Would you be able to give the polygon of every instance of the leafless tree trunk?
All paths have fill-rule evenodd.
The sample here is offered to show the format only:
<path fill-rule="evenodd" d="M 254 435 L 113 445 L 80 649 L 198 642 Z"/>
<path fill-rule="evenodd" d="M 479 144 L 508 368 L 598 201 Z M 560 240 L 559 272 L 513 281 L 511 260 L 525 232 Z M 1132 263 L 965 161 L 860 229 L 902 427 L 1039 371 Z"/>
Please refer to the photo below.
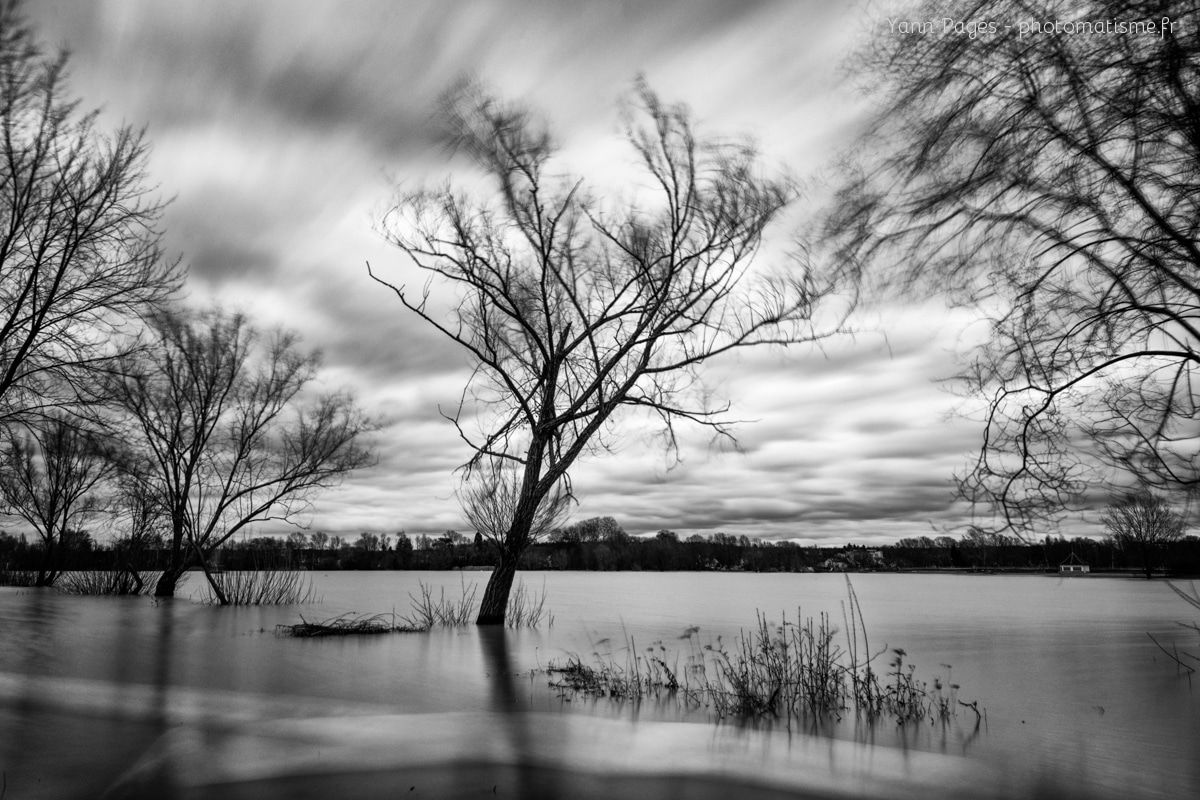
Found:
<path fill-rule="evenodd" d="M 493 548 L 497 555 L 497 566 L 485 589 L 478 624 L 503 624 L 509 597 L 521 554 L 533 543 L 542 539 L 565 522 L 570 510 L 571 497 L 561 485 L 551 489 L 535 508 L 525 536 L 515 536 L 512 531 L 526 529 L 524 522 L 518 528 L 514 523 L 522 506 L 522 475 L 517 466 L 502 459 L 490 459 L 473 470 L 459 494 L 459 499 L 468 520 Z"/>
<path fill-rule="evenodd" d="M 97 373 L 119 354 L 116 342 L 136 343 L 136 339 L 121 334 L 178 287 L 182 276 L 177 264 L 164 261 L 156 228 L 163 206 L 150 197 L 144 174 L 147 146 L 142 132 L 126 127 L 107 135 L 96 128 L 96 113 L 78 114 L 78 103 L 67 96 L 65 84 L 66 54 L 49 57 L 39 50 L 14 1 L 0 0 L 0 425 L 94 400 Z"/>
<path fill-rule="evenodd" d="M 156 585 L 156 596 L 172 596 L 176 582 L 192 561 L 207 570 L 207 561 L 215 549 L 251 522 L 270 519 L 295 520 L 307 510 L 317 491 L 337 484 L 348 472 L 371 464 L 372 455 L 363 438 L 373 427 L 346 394 L 307 396 L 304 392 L 318 371 L 318 356 L 301 351 L 296 336 L 279 331 L 264 339 L 243 317 L 214 310 L 203 313 L 174 312 L 157 314 L 152 325 L 153 341 L 142 351 L 126 359 L 122 372 L 109 389 L 129 417 L 128 440 L 143 450 L 150 467 L 145 474 L 146 489 L 171 521 L 171 561 Z"/>
<path fill-rule="evenodd" d="M 500 563 L 489 584 L 478 622 L 500 623 L 518 559 L 548 498 L 556 491 L 570 492 L 568 470 L 580 455 L 609 447 L 615 412 L 635 407 L 659 416 L 670 451 L 675 449 L 674 426 L 680 419 L 708 426 L 721 436 L 732 436 L 725 405 L 713 405 L 704 388 L 700 366 L 711 358 L 747 347 L 810 342 L 840 330 L 838 319 L 816 322 L 818 302 L 834 291 L 832 276 L 816 274 L 797 258 L 773 273 L 747 274 L 768 226 L 796 194 L 790 180 L 763 178 L 756 152 L 747 144 L 698 138 L 685 108 L 664 105 L 648 87 L 640 83 L 625 119 L 625 133 L 650 188 L 640 197 L 607 203 L 593 196 L 582 180 L 559 177 L 549 134 L 525 111 L 496 100 L 474 86 L 462 87 L 447 100 L 445 116 L 452 139 L 491 178 L 494 195 L 478 202 L 448 186 L 402 194 L 381 223 L 386 236 L 418 265 L 461 292 L 462 299 L 447 320 L 427 306 L 428 295 L 375 278 L 393 289 L 403 305 L 468 352 L 477 368 L 451 421 L 475 453 L 467 471 L 499 461 L 512 466 L 514 494 L 503 532 Z M 476 433 L 465 418 L 473 404 L 484 409 Z"/>
<path fill-rule="evenodd" d="M 1198 379 L 1200 332 L 1200 11 L 1194 2 L 974 0 L 954 7 L 957 20 L 998 21 L 998 29 L 973 36 L 892 32 L 884 19 L 860 66 L 881 108 L 830 226 L 845 262 L 881 277 L 887 287 L 942 292 L 984 311 L 991 326 L 991 341 L 970 354 L 962 385 L 981 402 L 987 426 L 980 452 L 958 483 L 962 495 L 996 514 L 994 528 L 1027 534 L 1044 528 L 1073 506 L 1090 506 L 1131 479 L 1169 489 L 1200 484 Z M 905 20 L 941 19 L 944 4 L 927 2 L 905 14 Z M 1034 21 L 1072 26 L 1056 33 L 1029 30 Z M 1113 23 L 1142 25 L 1142 30 L 1094 30 Z"/>

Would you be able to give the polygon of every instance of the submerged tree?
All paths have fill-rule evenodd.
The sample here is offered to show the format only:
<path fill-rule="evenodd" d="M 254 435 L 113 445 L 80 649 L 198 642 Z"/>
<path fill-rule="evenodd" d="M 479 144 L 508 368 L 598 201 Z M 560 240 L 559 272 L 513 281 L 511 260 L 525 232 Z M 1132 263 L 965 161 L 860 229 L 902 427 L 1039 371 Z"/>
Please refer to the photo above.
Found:
<path fill-rule="evenodd" d="M 119 334 L 178 287 L 181 276 L 176 264 L 163 261 L 157 228 L 162 206 L 148 194 L 145 172 L 147 145 L 142 132 L 125 126 L 108 135 L 97 128 L 97 112 L 82 114 L 66 90 L 66 54 L 50 56 L 40 51 L 14 0 L 0 0 L 0 424 L 92 398 L 97 371 L 117 355 L 116 341 L 135 341 Z"/>
<path fill-rule="evenodd" d="M 624 130 L 648 185 L 641 197 L 603 203 L 579 181 L 556 174 L 551 137 L 529 113 L 466 86 L 447 101 L 446 118 L 454 140 L 491 181 L 492 197 L 478 200 L 449 186 L 403 194 L 381 223 L 387 237 L 417 264 L 457 290 L 457 303 L 448 316 L 429 304 L 429 290 L 415 293 L 388 282 L 403 305 L 465 350 L 476 367 L 452 420 L 474 453 L 467 470 L 507 463 L 513 501 L 501 526 L 484 531 L 499 542 L 499 562 L 488 583 L 479 614 L 479 624 L 501 624 L 520 553 L 533 540 L 538 521 L 552 515 L 558 493 L 569 492 L 569 469 L 580 455 L 610 446 L 615 413 L 628 408 L 648 410 L 662 422 L 669 448 L 675 448 L 674 424 L 685 419 L 731 437 L 725 406 L 713 404 L 704 388 L 700 368 L 707 360 L 742 348 L 813 341 L 839 329 L 839 319 L 818 318 L 818 303 L 834 290 L 831 282 L 792 259 L 788 271 L 753 276 L 747 273 L 767 229 L 796 193 L 788 179 L 764 177 L 756 151 L 746 144 L 697 137 L 686 109 L 665 104 L 642 83 Z M 465 419 L 477 408 L 479 431 L 469 430 Z"/>
<path fill-rule="evenodd" d="M 0 444 L 0 511 L 18 517 L 28 523 L 41 539 L 42 557 L 36 580 L 36 586 L 52 586 L 64 568 L 70 554 L 72 535 L 82 524 L 108 506 L 104 483 L 117 471 L 112 447 L 95 433 L 81 429 L 64 415 L 53 414 L 28 426 L 23 434 L 8 430 Z"/>
<path fill-rule="evenodd" d="M 143 451 L 150 466 L 141 476 L 148 494 L 170 523 L 170 562 L 155 587 L 156 596 L 172 596 L 179 577 L 192 562 L 207 570 L 209 557 L 215 549 L 252 522 L 269 519 L 292 521 L 308 509 L 314 493 L 338 483 L 348 472 L 370 464 L 373 458 L 363 439 L 373 427 L 346 394 L 316 394 L 311 386 L 318 368 L 318 355 L 302 351 L 295 335 L 278 331 L 264 338 L 243 316 L 213 310 L 202 313 L 176 312 L 157 314 L 152 325 L 153 340 L 143 351 L 129 357 L 109 390 L 130 419 L 128 441 Z M 218 585 L 210 582 L 219 602 L 226 602 Z"/>
<path fill-rule="evenodd" d="M 1101 520 L 1118 547 L 1136 554 L 1141 561 L 1146 578 L 1150 580 L 1157 558 L 1166 546 L 1182 538 L 1186 527 L 1185 519 L 1173 510 L 1163 499 L 1144 491 L 1125 496 L 1106 510 Z"/>
<path fill-rule="evenodd" d="M 882 276 L 888 286 L 951 291 L 957 301 L 978 305 L 991 319 L 991 339 L 972 356 L 965 384 L 986 403 L 984 445 L 959 484 L 963 496 L 997 512 L 996 529 L 1023 532 L 1047 523 L 1089 491 L 1134 475 L 1149 486 L 1188 487 L 1200 482 L 1200 384 L 1200 8 L 1193 2 L 975 0 L 954 6 L 955 19 L 1000 20 L 1013 24 L 962 35 L 880 35 L 862 67 L 883 108 L 868 135 L 857 175 L 850 182 L 830 223 L 844 260 Z M 904 17 L 941 19 L 944 3 L 925 3 Z M 1031 27 L 1043 19 L 1059 22 L 1057 31 Z M 1122 31 L 1105 29 L 1114 19 L 1127 27 Z"/>

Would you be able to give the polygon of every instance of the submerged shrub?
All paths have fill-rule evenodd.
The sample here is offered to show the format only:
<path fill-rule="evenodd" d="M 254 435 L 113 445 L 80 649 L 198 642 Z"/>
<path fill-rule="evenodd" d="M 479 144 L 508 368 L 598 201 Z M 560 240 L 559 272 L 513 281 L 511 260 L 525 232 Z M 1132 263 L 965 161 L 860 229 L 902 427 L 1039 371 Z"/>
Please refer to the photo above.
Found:
<path fill-rule="evenodd" d="M 272 605 L 319 603 L 321 598 L 316 594 L 311 577 L 300 571 L 287 569 L 268 569 L 266 570 L 215 572 L 208 575 L 208 582 L 201 597 L 201 602 L 207 604 L 238 605 Z"/>
<path fill-rule="evenodd" d="M 59 577 L 55 588 L 64 594 L 82 595 L 147 595 L 153 593 L 157 572 L 153 571 L 109 570 L 68 571 Z"/>
<path fill-rule="evenodd" d="M 0 570 L 0 586 L 23 587 L 31 587 L 36 585 L 37 579 L 37 575 L 36 571 L 26 570 L 15 570 L 4 568 Z"/>

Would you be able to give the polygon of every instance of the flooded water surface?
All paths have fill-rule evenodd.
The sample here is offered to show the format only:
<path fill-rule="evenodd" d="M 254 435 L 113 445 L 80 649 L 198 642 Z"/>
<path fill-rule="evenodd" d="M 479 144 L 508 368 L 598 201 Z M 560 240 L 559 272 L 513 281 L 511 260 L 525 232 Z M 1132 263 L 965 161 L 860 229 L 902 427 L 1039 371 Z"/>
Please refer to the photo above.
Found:
<path fill-rule="evenodd" d="M 312 573 L 321 604 L 219 609 L 180 599 L 70 597 L 43 590 L 0 588 L 0 762 L 6 799 L 45 798 L 523 797 L 1041 797 L 1168 798 L 1191 796 L 1200 782 L 1200 696 L 1150 638 L 1197 652 L 1200 636 L 1179 624 L 1197 615 L 1162 583 L 1102 577 L 911 575 L 852 575 L 869 641 L 881 667 L 898 647 L 920 680 L 959 684 L 958 699 L 977 703 L 983 719 L 962 705 L 950 723 L 869 721 L 848 712 L 839 720 L 723 720 L 676 697 L 625 702 L 566 695 L 552 688 L 545 668 L 568 658 L 621 665 L 649 650 L 677 668 L 704 647 L 728 647 L 764 613 L 773 623 L 826 613 L 844 636 L 848 585 L 841 575 L 702 573 L 524 573 L 526 586 L 546 594 L 554 625 L 533 630 L 442 629 L 428 633 L 298 639 L 275 635 L 275 626 L 348 614 L 405 614 L 421 580 L 454 597 L 486 573 Z"/>

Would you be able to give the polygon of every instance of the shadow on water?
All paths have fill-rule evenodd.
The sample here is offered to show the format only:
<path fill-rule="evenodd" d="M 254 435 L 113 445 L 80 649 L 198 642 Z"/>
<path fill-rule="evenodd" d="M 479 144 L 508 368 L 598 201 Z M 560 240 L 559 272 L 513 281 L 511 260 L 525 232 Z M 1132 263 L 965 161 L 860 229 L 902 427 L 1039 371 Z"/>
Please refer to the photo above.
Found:
<path fill-rule="evenodd" d="M 89 629 L 90 600 L 72 606 L 51 589 L 29 589 L 3 597 L 0 660 L 0 758 L 6 798 L 96 797 L 168 729 L 165 711 L 148 714 L 145 702 L 129 710 L 126 682 L 137 678 L 135 663 L 150 654 L 169 655 L 170 639 L 150 651 L 139 633 L 145 620 L 137 602 L 123 600 L 103 605 L 115 624 Z M 81 662 L 93 670 L 99 680 L 75 678 Z M 165 694 L 170 678 L 165 674 L 159 692 Z M 165 614 L 158 617 L 170 625 Z"/>
<path fill-rule="evenodd" d="M 33 732 L 38 730 L 40 710 L 26 676 L 37 675 L 54 649 L 53 640 L 56 630 L 57 606 L 48 600 L 49 589 L 32 588 L 27 590 L 29 596 L 22 609 L 23 622 L 21 647 L 15 648 L 12 641 L 5 643 L 6 656 L 16 656 L 11 663 L 4 657 L 4 671 L 16 676 L 16 685 L 10 693 L 12 697 L 0 718 L 0 728 L 9 728 L 15 732 Z M 15 735 L 3 738 L 3 745 L 0 749 L 0 758 L 6 766 L 33 763 L 38 757 L 39 744 L 37 735 Z M 6 769 L 4 783 L 7 790 L 8 777 Z"/>
<path fill-rule="evenodd" d="M 505 626 L 501 625 L 478 626 L 477 631 L 490 686 L 492 710 L 498 713 L 501 724 L 495 735 L 506 739 L 514 757 L 514 787 L 518 796 L 531 796 L 533 788 L 530 784 L 529 774 L 531 766 L 529 754 L 533 745 L 528 715 L 522 712 L 519 692 L 510 649 L 510 635 Z"/>

